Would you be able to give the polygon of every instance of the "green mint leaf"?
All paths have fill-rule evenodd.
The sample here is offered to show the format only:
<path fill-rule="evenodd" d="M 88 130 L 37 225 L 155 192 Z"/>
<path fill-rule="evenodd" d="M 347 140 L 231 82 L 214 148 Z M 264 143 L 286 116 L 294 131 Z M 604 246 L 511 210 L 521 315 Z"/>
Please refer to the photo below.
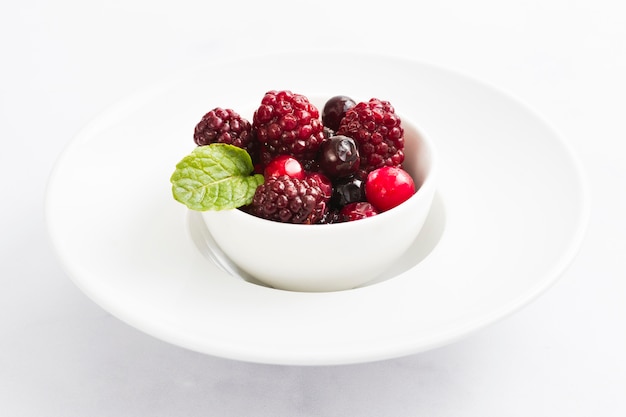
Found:
<path fill-rule="evenodd" d="M 260 185 L 264 182 L 263 176 L 258 174 L 252 175 L 254 168 L 249 154 L 244 150 L 232 145 L 216 143 L 197 147 L 176 165 L 176 169 L 170 178 L 173 196 L 176 200 L 184 204 L 190 209 L 198 211 L 234 209 L 251 203 L 256 189 Z"/>

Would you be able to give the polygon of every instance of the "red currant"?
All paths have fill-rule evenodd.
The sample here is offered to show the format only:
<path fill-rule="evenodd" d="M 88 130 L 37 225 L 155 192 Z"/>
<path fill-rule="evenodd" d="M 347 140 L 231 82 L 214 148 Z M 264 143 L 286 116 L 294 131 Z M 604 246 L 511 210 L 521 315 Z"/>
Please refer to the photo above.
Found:
<path fill-rule="evenodd" d="M 292 156 L 286 155 L 279 155 L 269 162 L 264 169 L 264 177 L 266 178 L 278 177 L 284 175 L 300 180 L 305 179 L 305 172 L 300 162 Z"/>
<path fill-rule="evenodd" d="M 397 166 L 386 166 L 374 170 L 369 173 L 365 185 L 365 193 L 367 201 L 371 203 L 375 208 L 381 212 L 386 211 L 399 205 L 410 198 L 415 192 L 415 185 L 411 176 L 401 168 Z"/>

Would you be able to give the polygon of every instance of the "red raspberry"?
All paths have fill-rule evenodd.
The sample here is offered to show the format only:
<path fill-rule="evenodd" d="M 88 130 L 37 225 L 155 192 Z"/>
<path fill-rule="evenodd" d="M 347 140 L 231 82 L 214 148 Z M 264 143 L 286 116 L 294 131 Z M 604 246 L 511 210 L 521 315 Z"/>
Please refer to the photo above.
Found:
<path fill-rule="evenodd" d="M 337 131 L 337 135 L 344 135 L 352 138 L 358 143 L 360 156 L 360 175 L 363 176 L 374 169 L 384 166 L 399 166 L 404 160 L 404 130 L 401 125 L 401 120 L 395 113 L 393 106 L 387 101 L 372 98 L 367 102 L 361 102 L 347 111 Z"/>
<path fill-rule="evenodd" d="M 302 161 L 314 159 L 317 151 L 324 139 L 323 127 L 318 110 L 305 96 L 286 91 L 270 91 L 265 94 L 260 105 L 254 113 L 253 118 L 253 129 L 265 155 L 261 157 L 263 161 L 268 161 L 279 155 L 290 155 Z"/>
<path fill-rule="evenodd" d="M 253 139 L 252 126 L 250 122 L 231 109 L 225 109 L 217 107 L 205 114 L 196 126 L 194 130 L 194 142 L 199 146 L 208 145 L 212 143 L 223 143 L 230 144 L 245 149 L 252 156 L 254 156 L 257 145 Z"/>
<path fill-rule="evenodd" d="M 353 221 L 358 220 L 377 215 L 379 213 L 370 202 L 355 202 L 346 205 L 340 210 L 339 215 L 341 221 Z"/>
<path fill-rule="evenodd" d="M 307 179 L 301 180 L 284 175 L 280 176 L 267 178 L 265 183 L 257 187 L 253 201 L 249 209 L 249 213 L 265 219 L 287 223 L 306 224 L 312 224 L 320 222 L 325 217 L 327 210 L 327 199 L 315 179 Z"/>
<path fill-rule="evenodd" d="M 316 181 L 327 200 L 331 198 L 333 193 L 333 189 L 332 182 L 326 176 L 321 173 L 317 172 L 310 172 L 307 177 Z"/>

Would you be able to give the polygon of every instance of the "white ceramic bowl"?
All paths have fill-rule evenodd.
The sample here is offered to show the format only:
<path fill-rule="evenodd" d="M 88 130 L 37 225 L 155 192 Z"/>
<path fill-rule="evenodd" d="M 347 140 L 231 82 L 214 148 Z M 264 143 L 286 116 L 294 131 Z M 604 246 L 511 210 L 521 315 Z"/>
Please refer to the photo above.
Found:
<path fill-rule="evenodd" d="M 430 209 L 435 190 L 436 156 L 430 137 L 401 115 L 402 124 L 405 130 L 405 160 L 402 167 L 413 176 L 418 191 L 401 205 L 373 217 L 351 222 L 323 225 L 302 225 L 281 223 L 258 218 L 238 210 L 212 211 L 203 212 L 203 219 L 216 242 L 227 256 L 239 267 L 260 281 L 276 289 L 312 292 L 334 291 L 354 288 L 373 280 L 387 269 L 404 253 L 417 237 Z"/>

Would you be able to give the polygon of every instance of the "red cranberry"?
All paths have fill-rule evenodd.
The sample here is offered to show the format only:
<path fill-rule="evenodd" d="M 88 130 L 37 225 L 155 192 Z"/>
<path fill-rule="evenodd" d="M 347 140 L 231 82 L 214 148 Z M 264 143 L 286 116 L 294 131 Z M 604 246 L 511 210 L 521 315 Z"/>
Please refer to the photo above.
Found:
<path fill-rule="evenodd" d="M 397 206 L 410 198 L 416 191 L 414 182 L 411 176 L 401 168 L 397 166 L 386 166 L 373 170 L 368 174 L 365 185 L 365 192 L 367 201 L 371 203 L 375 208 L 381 212 L 388 210 Z"/>
<path fill-rule="evenodd" d="M 305 172 L 299 161 L 293 157 L 288 155 L 279 155 L 269 162 L 264 169 L 264 175 L 267 180 L 267 178 L 278 177 L 284 175 L 300 180 L 305 179 Z"/>

